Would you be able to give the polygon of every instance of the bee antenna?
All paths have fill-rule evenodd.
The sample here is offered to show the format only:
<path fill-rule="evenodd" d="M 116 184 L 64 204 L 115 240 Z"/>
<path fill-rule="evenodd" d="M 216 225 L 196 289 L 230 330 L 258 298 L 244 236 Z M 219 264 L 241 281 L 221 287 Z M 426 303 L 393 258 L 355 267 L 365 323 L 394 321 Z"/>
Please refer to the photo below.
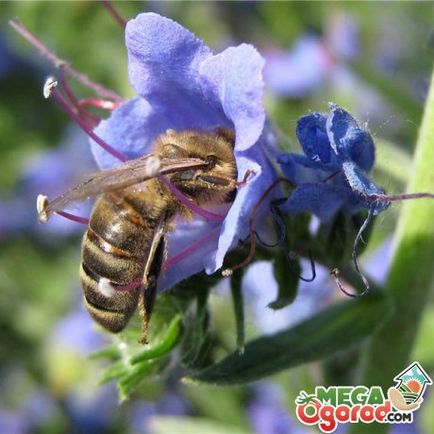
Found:
<path fill-rule="evenodd" d="M 369 211 L 367 216 L 359 230 L 355 238 L 352 251 L 352 257 L 355 269 L 364 284 L 365 288 L 360 294 L 356 294 L 348 292 L 344 287 L 339 276 L 339 269 L 335 268 L 331 270 L 330 275 L 333 276 L 338 287 L 343 293 L 349 297 L 354 298 L 358 298 L 363 296 L 367 294 L 370 289 L 370 285 L 367 279 L 361 271 L 359 265 L 357 257 L 357 248 L 362 238 L 364 232 L 367 228 L 374 215 L 374 208 L 371 208 Z"/>

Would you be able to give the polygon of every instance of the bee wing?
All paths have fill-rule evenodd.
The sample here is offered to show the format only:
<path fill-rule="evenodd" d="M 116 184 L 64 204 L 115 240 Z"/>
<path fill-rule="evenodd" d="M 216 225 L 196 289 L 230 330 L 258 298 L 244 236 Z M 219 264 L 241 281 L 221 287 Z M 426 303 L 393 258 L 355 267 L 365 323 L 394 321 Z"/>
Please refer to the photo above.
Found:
<path fill-rule="evenodd" d="M 157 176 L 197 168 L 204 167 L 208 164 L 203 160 L 195 158 L 175 159 L 161 159 L 152 153 L 136 159 L 127 161 L 114 168 L 89 175 L 84 181 L 51 201 L 49 201 L 45 196 L 39 195 L 37 205 L 40 221 L 47 221 L 51 214 L 63 210 L 73 203 L 80 202 L 95 196 L 111 191 L 126 188 Z"/>

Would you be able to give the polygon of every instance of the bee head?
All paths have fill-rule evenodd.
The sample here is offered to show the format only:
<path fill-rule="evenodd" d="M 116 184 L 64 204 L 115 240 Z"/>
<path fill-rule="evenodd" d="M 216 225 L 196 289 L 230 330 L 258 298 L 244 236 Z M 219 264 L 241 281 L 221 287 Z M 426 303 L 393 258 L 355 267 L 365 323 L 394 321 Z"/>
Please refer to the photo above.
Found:
<path fill-rule="evenodd" d="M 166 159 L 172 160 L 193 158 L 203 160 L 204 166 L 199 168 L 184 170 L 169 175 L 170 181 L 186 195 L 190 197 L 199 204 L 211 201 L 215 203 L 225 202 L 233 194 L 236 184 L 237 172 L 234 154 L 234 135 L 232 130 L 219 129 L 212 132 L 202 132 L 190 130 L 177 132 L 169 130 L 158 140 L 157 151 L 162 161 Z"/>

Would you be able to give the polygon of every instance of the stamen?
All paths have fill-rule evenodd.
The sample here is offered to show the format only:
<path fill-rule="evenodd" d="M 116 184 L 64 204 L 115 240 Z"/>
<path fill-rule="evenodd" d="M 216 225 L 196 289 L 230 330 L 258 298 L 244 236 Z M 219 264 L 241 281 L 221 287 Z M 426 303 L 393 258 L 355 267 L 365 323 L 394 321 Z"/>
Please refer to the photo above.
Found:
<path fill-rule="evenodd" d="M 216 227 L 205 236 L 193 243 L 188 247 L 166 261 L 162 266 L 162 270 L 166 270 L 182 260 L 189 256 L 196 251 L 205 244 L 214 238 L 219 234 L 221 227 Z"/>
<path fill-rule="evenodd" d="M 259 209 L 265 199 L 268 195 L 276 186 L 282 182 L 288 182 L 292 187 L 292 183 L 288 179 L 284 178 L 278 178 L 264 191 L 253 209 L 250 215 L 248 223 L 249 225 L 250 247 L 247 257 L 242 261 L 233 267 L 227 268 L 222 271 L 222 275 L 226 277 L 231 276 L 235 270 L 243 267 L 250 263 L 254 256 L 256 244 L 256 240 L 255 231 L 253 228 L 254 220 Z"/>
<path fill-rule="evenodd" d="M 136 280 L 131 282 L 131 283 L 124 285 L 114 285 L 114 289 L 117 291 L 130 291 L 134 290 L 138 288 L 143 284 L 143 280 L 142 279 L 138 279 Z"/>
<path fill-rule="evenodd" d="M 414 199 L 429 198 L 434 199 L 434 194 L 426 192 L 422 192 L 418 193 L 414 193 L 392 194 L 372 194 L 367 196 L 374 201 L 383 202 L 394 201 L 409 200 Z"/>
<path fill-rule="evenodd" d="M 215 223 L 221 223 L 225 218 L 225 216 L 219 215 L 204 209 L 195 204 L 193 201 L 188 198 L 172 183 L 163 175 L 159 175 L 158 178 L 164 185 L 170 189 L 170 190 L 181 203 L 189 208 L 191 211 L 207 220 L 211 221 Z"/>
<path fill-rule="evenodd" d="M 101 120 L 102 119 L 80 106 L 79 102 L 73 93 L 68 83 L 66 76 L 62 67 L 60 69 L 59 67 L 61 85 L 67 97 L 75 108 L 78 110 L 78 114 L 94 126 L 98 125 Z"/>
<path fill-rule="evenodd" d="M 14 29 L 18 33 L 33 46 L 40 51 L 42 55 L 46 57 L 58 68 L 62 67 L 68 75 L 73 77 L 85 86 L 91 89 L 104 98 L 111 99 L 117 102 L 121 103 L 125 100 L 121 96 L 99 84 L 91 80 L 85 75 L 77 71 L 73 68 L 65 61 L 58 57 L 55 53 L 51 51 L 26 29 L 26 27 L 16 18 L 8 22 Z"/>
<path fill-rule="evenodd" d="M 36 206 L 40 222 L 45 223 L 48 221 L 50 216 L 47 210 L 49 203 L 50 203 L 47 196 L 40 194 L 37 197 Z M 81 224 L 88 225 L 89 223 L 89 219 L 71 214 L 67 212 L 61 211 L 55 211 L 55 213 L 67 219 Z"/>
<path fill-rule="evenodd" d="M 63 211 L 56 211 L 55 213 L 60 216 L 72 221 L 85 225 L 88 225 L 89 223 L 89 219 L 84 217 L 77 216 L 73 214 L 68 213 Z"/>
<path fill-rule="evenodd" d="M 309 249 L 308 254 L 311 270 L 311 277 L 307 278 L 302 276 L 301 274 L 297 274 L 298 279 L 308 283 L 313 282 L 316 278 L 316 269 L 315 264 L 312 253 Z M 285 251 L 285 256 L 287 260 L 288 264 L 289 267 L 294 274 L 296 274 L 294 270 L 290 261 L 292 260 L 296 260 L 298 256 L 294 251 L 287 252 L 287 250 L 286 246 L 282 246 L 284 253 Z"/>
<path fill-rule="evenodd" d="M 256 173 L 254 170 L 250 169 L 248 169 L 245 173 L 243 178 L 242 181 L 237 182 L 236 185 L 237 188 L 243 187 L 246 183 L 247 184 L 248 179 L 251 175 L 255 175 Z"/>
<path fill-rule="evenodd" d="M 58 83 L 52 78 L 54 77 L 49 77 L 46 82 L 44 86 L 44 95 L 52 96 L 54 99 L 60 106 L 95 142 L 105 150 L 116 158 L 123 162 L 127 161 L 128 159 L 125 155 L 119 152 L 108 144 L 93 132 L 92 127 L 87 124 L 84 120 L 80 118 L 68 104 L 68 103 L 60 92 L 56 88 Z"/>
<path fill-rule="evenodd" d="M 352 253 L 352 257 L 354 265 L 356 271 L 359 275 L 363 282 L 365 289 L 361 293 L 357 294 L 351 293 L 346 290 L 343 285 L 339 276 L 339 269 L 335 268 L 330 271 L 330 275 L 334 278 L 337 285 L 342 292 L 346 295 L 352 298 L 358 298 L 363 296 L 368 293 L 370 289 L 370 285 L 368 281 L 361 271 L 358 263 L 357 256 L 357 247 L 359 243 L 362 238 L 363 233 L 368 226 L 373 216 L 373 209 L 370 209 L 367 217 L 360 228 L 358 232 L 354 241 Z"/>
<path fill-rule="evenodd" d="M 106 0 L 102 0 L 104 6 L 119 25 L 121 28 L 125 28 L 126 24 L 126 22 L 116 10 L 113 6 L 110 1 Z"/>
<path fill-rule="evenodd" d="M 357 247 L 361 239 L 364 232 L 368 226 L 373 216 L 373 209 L 370 209 L 366 218 L 359 230 L 354 241 L 352 255 L 354 266 L 356 270 L 363 282 L 365 286 L 365 288 L 363 292 L 357 295 L 358 298 L 366 294 L 370 290 L 370 286 L 368 281 L 360 270 L 357 258 Z"/>
<path fill-rule="evenodd" d="M 357 298 L 358 296 L 357 294 L 351 293 L 347 291 L 341 281 L 340 277 L 340 270 L 337 268 L 333 268 L 330 272 L 330 276 L 334 277 L 335 281 L 336 284 L 341 291 L 342 292 L 349 297 L 353 298 Z"/>
<path fill-rule="evenodd" d="M 104 99 L 92 98 L 84 98 L 77 101 L 77 104 L 80 108 L 85 106 L 89 106 L 106 110 L 111 111 L 119 107 L 120 103 L 118 103 L 108 100 Z"/>

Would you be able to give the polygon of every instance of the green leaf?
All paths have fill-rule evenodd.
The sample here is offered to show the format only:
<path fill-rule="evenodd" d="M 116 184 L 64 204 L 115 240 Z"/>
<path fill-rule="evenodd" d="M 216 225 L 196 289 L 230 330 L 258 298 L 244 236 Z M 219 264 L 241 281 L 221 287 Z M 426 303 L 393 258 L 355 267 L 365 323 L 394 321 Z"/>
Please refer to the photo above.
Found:
<path fill-rule="evenodd" d="M 124 361 L 116 361 L 118 362 L 114 363 L 108 367 L 106 369 L 103 373 L 99 381 L 100 384 L 104 384 L 115 379 L 120 378 L 128 373 L 129 369 L 126 365 Z"/>
<path fill-rule="evenodd" d="M 184 316 L 184 324 L 185 328 L 184 337 L 181 344 L 181 360 L 183 365 L 190 368 L 193 367 L 200 366 L 203 361 L 203 351 L 207 344 L 209 321 L 209 314 L 207 308 L 207 303 L 209 292 L 208 288 L 200 291 L 197 295 L 197 304 L 195 312 L 187 312 Z"/>
<path fill-rule="evenodd" d="M 390 309 L 389 301 L 381 293 L 372 293 L 360 299 L 342 302 L 331 307 L 294 327 L 271 336 L 260 337 L 246 344 L 245 351 L 241 356 L 238 352 L 233 353 L 214 365 L 197 373 L 193 373 L 187 380 L 223 385 L 240 384 L 255 381 L 283 370 L 308 362 L 325 358 L 338 352 L 360 344 L 361 340 L 367 337 L 386 319 Z"/>
<path fill-rule="evenodd" d="M 241 286 L 243 273 L 242 269 L 236 269 L 231 278 L 231 290 L 233 302 L 235 318 L 236 326 L 236 345 L 239 352 L 243 352 L 244 350 L 245 331 L 244 322 L 244 307 L 242 290 Z"/>
<path fill-rule="evenodd" d="M 118 347 L 116 346 L 109 346 L 94 352 L 89 355 L 88 358 L 92 360 L 104 358 L 114 359 L 118 359 L 120 356 L 120 352 Z"/>
<path fill-rule="evenodd" d="M 298 261 L 292 261 L 292 267 L 291 269 L 286 254 L 283 250 L 279 250 L 276 254 L 273 264 L 273 268 L 274 276 L 278 284 L 278 292 L 276 300 L 268 304 L 269 308 L 276 310 L 280 309 L 292 303 L 296 296 L 299 283 L 299 277 L 301 270 Z"/>
<path fill-rule="evenodd" d="M 120 400 L 123 401 L 128 398 L 131 393 L 139 384 L 143 380 L 147 377 L 151 376 L 153 373 L 161 371 L 166 364 L 164 360 L 160 358 L 149 361 L 145 361 L 137 364 L 124 375 L 120 379 L 118 382 L 118 388 L 119 392 Z"/>
<path fill-rule="evenodd" d="M 154 346 L 154 342 L 151 343 L 151 348 L 136 355 L 131 359 L 131 364 L 136 364 L 143 361 L 161 357 L 168 354 L 176 345 L 180 337 L 182 330 L 182 324 L 180 315 L 176 315 L 171 322 L 162 340 L 158 344 Z"/>

